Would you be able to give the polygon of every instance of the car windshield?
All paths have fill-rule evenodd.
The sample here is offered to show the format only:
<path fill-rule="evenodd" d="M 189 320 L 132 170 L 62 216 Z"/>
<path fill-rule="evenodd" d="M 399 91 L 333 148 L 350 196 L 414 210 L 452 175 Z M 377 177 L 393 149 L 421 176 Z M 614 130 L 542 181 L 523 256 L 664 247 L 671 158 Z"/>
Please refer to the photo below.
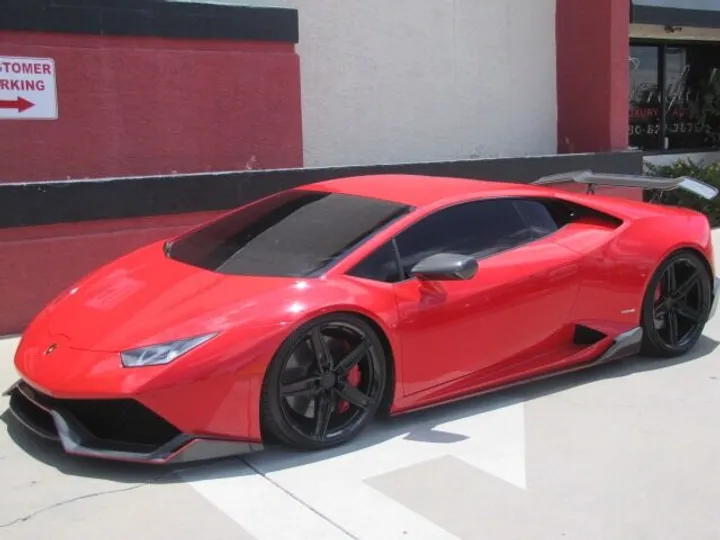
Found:
<path fill-rule="evenodd" d="M 167 255 L 174 260 L 223 274 L 286 277 L 307 277 L 316 275 L 334 264 L 381 228 L 410 211 L 410 207 L 387 201 L 350 195 L 307 190 L 290 190 L 269 197 L 239 209 L 201 228 L 184 235 L 167 248 Z"/>

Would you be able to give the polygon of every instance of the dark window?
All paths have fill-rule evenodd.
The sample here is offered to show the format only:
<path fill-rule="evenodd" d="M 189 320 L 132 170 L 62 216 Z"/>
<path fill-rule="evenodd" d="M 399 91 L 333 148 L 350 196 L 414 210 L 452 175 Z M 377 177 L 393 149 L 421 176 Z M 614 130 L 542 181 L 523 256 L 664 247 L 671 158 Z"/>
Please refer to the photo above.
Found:
<path fill-rule="evenodd" d="M 400 273 L 397 259 L 395 249 L 392 242 L 388 242 L 374 251 L 352 269 L 348 274 L 354 276 L 372 280 L 393 283 L 400 280 Z"/>
<path fill-rule="evenodd" d="M 530 231 L 518 213 L 512 200 L 503 200 L 483 201 L 460 204 L 437 212 L 423 219 L 398 235 L 397 240 L 404 275 L 408 275 L 412 267 L 425 257 L 439 253 L 455 253 L 481 258 L 521 245 L 534 239 Z"/>
<path fill-rule="evenodd" d="M 677 151 L 717 147 L 720 143 L 720 44 L 697 43 L 693 44 L 662 44 L 632 45 L 630 57 L 630 111 L 629 136 L 631 145 L 646 150 L 665 149 Z"/>
<path fill-rule="evenodd" d="M 330 267 L 382 227 L 411 210 L 409 207 L 390 202 L 357 196 L 310 191 L 296 190 L 281 193 L 240 209 L 196 231 L 191 232 L 178 240 L 169 250 L 169 256 L 178 261 L 225 274 L 271 276 L 311 276 Z"/>
<path fill-rule="evenodd" d="M 536 238 L 541 238 L 549 235 L 557 231 L 559 225 L 552 213 L 550 209 L 551 201 L 547 203 L 536 200 L 516 200 L 514 204 L 530 230 L 531 234 Z"/>
<path fill-rule="evenodd" d="M 632 46 L 630 53 L 630 94 L 629 141 L 630 145 L 647 150 L 653 150 L 660 148 L 660 118 L 661 114 L 659 80 L 659 63 L 660 59 L 659 48 L 654 46 Z"/>

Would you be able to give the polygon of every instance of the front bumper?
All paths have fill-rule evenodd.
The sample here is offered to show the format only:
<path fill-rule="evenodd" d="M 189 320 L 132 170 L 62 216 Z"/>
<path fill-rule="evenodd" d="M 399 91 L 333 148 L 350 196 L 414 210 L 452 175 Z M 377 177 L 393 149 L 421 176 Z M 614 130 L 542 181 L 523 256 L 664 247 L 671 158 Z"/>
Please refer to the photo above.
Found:
<path fill-rule="evenodd" d="M 171 464 L 220 458 L 262 450 L 263 446 L 258 443 L 200 437 L 182 432 L 136 400 L 130 399 L 58 399 L 45 394 L 21 380 L 16 383 L 3 394 L 10 397 L 10 411 L 19 422 L 40 437 L 60 442 L 65 452 L 69 454 L 105 459 L 156 464 Z"/>

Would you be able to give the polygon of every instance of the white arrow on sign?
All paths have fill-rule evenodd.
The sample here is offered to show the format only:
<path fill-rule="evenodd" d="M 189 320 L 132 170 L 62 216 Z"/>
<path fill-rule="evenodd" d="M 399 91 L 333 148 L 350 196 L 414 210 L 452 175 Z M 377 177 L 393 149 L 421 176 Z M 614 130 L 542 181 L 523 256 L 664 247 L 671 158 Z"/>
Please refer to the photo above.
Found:
<path fill-rule="evenodd" d="M 281 450 L 270 450 L 249 456 L 235 464 L 218 464 L 210 471 L 203 469 L 184 473 L 183 478 L 203 496 L 233 519 L 258 540 L 287 539 L 287 527 L 292 523 L 294 538 L 342 539 L 351 538 L 370 539 L 421 538 L 425 540 L 457 540 L 454 536 L 391 498 L 371 488 L 364 480 L 445 456 L 452 456 L 522 489 L 526 488 L 524 409 L 522 404 L 514 404 L 484 412 L 476 412 L 480 403 L 469 403 L 443 411 L 443 407 L 408 417 L 393 419 L 367 431 L 351 444 L 328 452 L 307 454 Z"/>

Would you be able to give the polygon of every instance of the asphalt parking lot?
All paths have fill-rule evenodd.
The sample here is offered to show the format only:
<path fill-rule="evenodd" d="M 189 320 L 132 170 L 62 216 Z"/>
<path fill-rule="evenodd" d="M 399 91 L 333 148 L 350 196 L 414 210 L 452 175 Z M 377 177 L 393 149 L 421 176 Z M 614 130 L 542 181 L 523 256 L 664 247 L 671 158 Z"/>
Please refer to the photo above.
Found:
<path fill-rule="evenodd" d="M 159 538 L 218 540 L 331 539 L 391 540 L 396 539 L 538 540 L 551 539 L 604 540 L 720 539 L 720 355 L 720 316 L 710 322 L 696 349 L 684 358 L 667 361 L 638 358 L 379 423 L 352 444 L 330 452 L 308 454 L 272 449 L 254 455 L 173 469 L 89 460 L 65 456 L 56 445 L 36 438 L 17 425 L 7 411 L 7 398 L 0 398 L 0 539 L 21 540 L 51 536 L 53 540 Z M 17 339 L 0 339 L 0 385 L 3 390 L 15 380 L 12 358 Z"/>

